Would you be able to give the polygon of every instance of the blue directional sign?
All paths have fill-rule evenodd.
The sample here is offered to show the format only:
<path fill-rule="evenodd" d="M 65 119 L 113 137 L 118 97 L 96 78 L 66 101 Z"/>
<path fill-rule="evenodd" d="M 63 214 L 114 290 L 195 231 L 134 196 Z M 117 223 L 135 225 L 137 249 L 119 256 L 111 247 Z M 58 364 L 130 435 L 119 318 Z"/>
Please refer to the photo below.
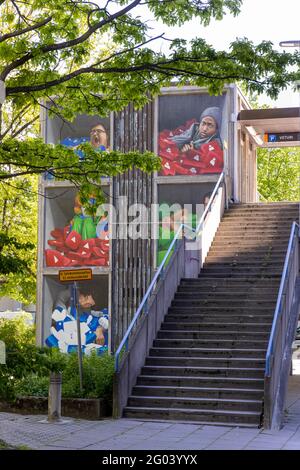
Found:
<path fill-rule="evenodd" d="M 276 143 L 289 142 L 300 141 L 300 133 L 295 132 L 293 133 L 266 133 L 264 136 L 264 142 L 269 143 Z"/>

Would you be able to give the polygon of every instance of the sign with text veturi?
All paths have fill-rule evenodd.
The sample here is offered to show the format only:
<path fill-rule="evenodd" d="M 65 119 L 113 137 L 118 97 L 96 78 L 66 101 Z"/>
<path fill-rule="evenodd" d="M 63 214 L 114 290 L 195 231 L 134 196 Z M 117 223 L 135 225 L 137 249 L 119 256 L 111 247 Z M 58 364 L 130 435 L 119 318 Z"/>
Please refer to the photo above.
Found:
<path fill-rule="evenodd" d="M 282 143 L 300 141 L 300 133 L 294 132 L 290 132 L 292 133 L 265 133 L 264 136 L 264 142 L 267 143 Z"/>

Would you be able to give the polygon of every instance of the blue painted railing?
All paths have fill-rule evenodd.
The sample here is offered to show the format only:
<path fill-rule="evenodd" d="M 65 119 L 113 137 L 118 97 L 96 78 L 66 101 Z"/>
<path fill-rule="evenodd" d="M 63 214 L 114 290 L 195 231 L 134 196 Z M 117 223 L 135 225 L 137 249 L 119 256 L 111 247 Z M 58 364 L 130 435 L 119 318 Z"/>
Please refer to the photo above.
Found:
<path fill-rule="evenodd" d="M 129 339 L 133 329 L 143 310 L 144 310 L 147 315 L 147 304 L 152 293 L 161 274 L 163 274 L 167 260 L 174 247 L 176 247 L 179 239 L 182 235 L 184 228 L 195 233 L 195 237 L 197 237 L 201 231 L 202 226 L 205 219 L 209 211 L 224 178 L 224 173 L 221 174 L 218 180 L 206 207 L 202 215 L 198 224 L 197 228 L 195 229 L 185 224 L 181 224 L 165 255 L 154 276 L 152 281 L 143 298 L 117 350 L 115 354 L 115 371 L 118 372 L 119 370 L 119 357 L 124 347 L 125 347 L 125 351 L 128 351 L 129 345 Z M 171 256 L 174 256 L 175 250 Z"/>
<path fill-rule="evenodd" d="M 284 265 L 280 286 L 274 315 L 268 347 L 266 355 L 266 367 L 265 376 L 270 377 L 271 373 L 271 360 L 274 350 L 275 335 L 282 312 L 282 305 L 283 295 L 288 276 L 289 268 L 292 258 L 294 241 L 295 237 L 299 238 L 299 226 L 295 221 L 293 223 L 290 235 L 289 242 Z"/>

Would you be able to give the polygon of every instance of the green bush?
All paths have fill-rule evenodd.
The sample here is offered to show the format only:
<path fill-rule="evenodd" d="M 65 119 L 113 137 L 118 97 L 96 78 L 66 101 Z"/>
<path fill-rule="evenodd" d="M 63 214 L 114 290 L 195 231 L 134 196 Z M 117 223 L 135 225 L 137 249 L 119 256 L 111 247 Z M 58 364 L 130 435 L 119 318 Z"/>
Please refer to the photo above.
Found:
<path fill-rule="evenodd" d="M 30 314 L 21 313 L 12 319 L 0 318 L 0 340 L 4 341 L 6 348 L 6 365 L 0 365 L 0 397 L 9 400 L 15 398 L 15 384 L 17 380 L 40 368 L 40 355 L 38 350 L 35 345 L 35 331 L 34 327 L 28 323 Z"/>
<path fill-rule="evenodd" d="M 1 372 L 5 374 L 5 371 L 15 378 L 20 378 L 39 366 L 39 355 L 35 343 L 35 331 L 33 326 L 28 324 L 27 321 L 26 315 L 21 314 L 12 319 L 0 318 L 0 340 L 4 341 L 6 348 L 6 365 L 1 367 Z"/>
<path fill-rule="evenodd" d="M 49 382 L 49 376 L 39 376 L 35 374 L 29 374 L 29 375 L 19 380 L 15 381 L 14 392 L 14 397 L 23 396 L 29 396 L 46 397 L 48 396 Z"/>
<path fill-rule="evenodd" d="M 80 386 L 78 368 L 78 361 L 76 353 L 73 353 L 68 356 L 68 360 L 65 368 L 63 371 L 62 396 L 66 398 L 74 398 L 78 397 L 93 398 L 104 398 L 111 402 L 112 398 L 112 389 L 114 369 L 114 358 L 107 353 L 101 356 L 98 356 L 93 353 L 89 356 L 83 356 L 83 392 L 80 391 Z"/>
<path fill-rule="evenodd" d="M 20 315 L 13 319 L 0 318 L 0 339 L 6 343 L 7 361 L 6 365 L 0 365 L 0 398 L 12 401 L 19 396 L 48 396 L 49 372 L 62 372 L 62 396 L 66 398 L 104 398 L 111 402 L 112 398 L 112 389 L 114 369 L 114 358 L 107 353 L 99 357 L 94 353 L 89 356 L 83 356 L 83 392 L 80 388 L 78 365 L 78 358 L 76 353 L 68 354 L 63 354 L 56 348 L 42 348 L 35 346 L 35 334 L 34 327 L 28 324 L 26 315 Z"/>
<path fill-rule="evenodd" d="M 78 359 L 76 353 L 68 355 L 64 355 L 64 368 L 62 371 L 62 398 L 104 398 L 111 403 L 112 399 L 112 389 L 114 369 L 114 362 L 113 357 L 108 354 L 101 356 L 94 354 L 83 357 L 83 391 L 80 390 L 80 385 L 78 367 Z M 49 374 L 43 376 L 33 373 L 15 381 L 15 385 L 13 389 L 14 396 L 39 396 L 44 397 L 48 395 L 49 378 Z"/>

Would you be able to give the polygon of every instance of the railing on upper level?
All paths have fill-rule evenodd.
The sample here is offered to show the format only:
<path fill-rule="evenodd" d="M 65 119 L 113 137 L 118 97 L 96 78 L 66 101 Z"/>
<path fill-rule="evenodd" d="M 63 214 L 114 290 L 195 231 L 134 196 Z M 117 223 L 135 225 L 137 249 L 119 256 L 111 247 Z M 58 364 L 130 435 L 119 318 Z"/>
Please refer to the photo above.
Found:
<path fill-rule="evenodd" d="M 159 267 L 116 352 L 115 357 L 114 400 L 113 412 L 115 417 L 121 416 L 123 409 L 127 402 L 128 397 L 139 373 L 154 339 L 164 317 L 167 312 L 182 277 L 196 278 L 201 268 L 221 219 L 225 207 L 224 172 L 220 176 L 196 229 L 193 229 L 185 224 L 180 225 Z M 195 234 L 193 239 L 189 241 L 185 237 L 187 232 Z"/>
<path fill-rule="evenodd" d="M 264 405 L 264 427 L 267 429 L 280 429 L 283 415 L 287 383 L 290 369 L 291 357 L 291 346 L 294 339 L 300 310 L 299 309 L 300 292 L 299 281 L 299 226 L 295 221 L 292 226 L 277 301 L 266 357 Z"/>

